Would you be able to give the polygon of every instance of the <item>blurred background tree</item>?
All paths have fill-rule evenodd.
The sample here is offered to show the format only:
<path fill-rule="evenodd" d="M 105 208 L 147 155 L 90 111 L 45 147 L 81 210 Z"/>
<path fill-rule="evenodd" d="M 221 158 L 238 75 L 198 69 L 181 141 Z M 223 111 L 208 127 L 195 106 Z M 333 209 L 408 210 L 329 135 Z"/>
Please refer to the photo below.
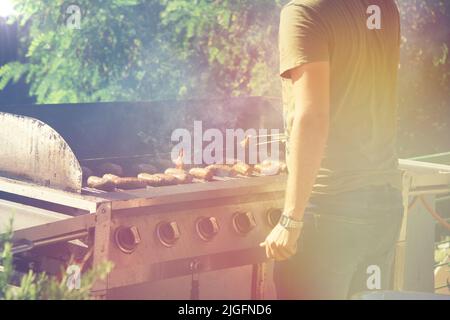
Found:
<path fill-rule="evenodd" d="M 29 86 L 29 95 L 39 103 L 74 103 L 81 102 L 155 100 L 174 98 L 210 98 L 253 95 L 280 96 L 280 83 L 277 74 L 278 65 L 277 40 L 279 13 L 286 0 L 100 0 L 79 0 L 75 2 L 60 0 L 8 0 L 15 3 L 16 14 L 9 18 L 10 22 L 18 24 L 20 42 L 17 60 L 0 66 L 0 91 L 12 82 L 25 79 Z M 399 139 L 400 156 L 407 157 L 422 154 L 449 151 L 450 121 L 449 66 L 448 51 L 450 44 L 450 2 L 445 0 L 398 0 L 403 24 L 402 62 L 400 80 L 400 119 L 401 129 Z M 68 5 L 77 3 L 81 10 L 81 29 L 69 29 L 66 24 Z"/>
<path fill-rule="evenodd" d="M 407 156 L 450 151 L 450 61 L 449 57 L 450 37 L 450 1 L 444 0 L 398 0 L 402 19 L 402 33 L 403 37 L 401 66 L 400 73 L 400 121 L 401 127 L 399 139 L 399 147 L 401 155 Z"/>

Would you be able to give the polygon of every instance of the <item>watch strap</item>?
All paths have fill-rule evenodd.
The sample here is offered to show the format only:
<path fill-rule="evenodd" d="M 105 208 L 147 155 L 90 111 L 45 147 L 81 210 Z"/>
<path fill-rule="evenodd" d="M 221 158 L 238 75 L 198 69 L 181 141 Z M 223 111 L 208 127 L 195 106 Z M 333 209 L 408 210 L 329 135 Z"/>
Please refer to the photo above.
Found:
<path fill-rule="evenodd" d="M 282 215 L 281 216 L 278 224 L 287 229 L 300 229 L 303 227 L 303 223 L 302 221 L 298 221 L 291 218 L 284 214 Z"/>

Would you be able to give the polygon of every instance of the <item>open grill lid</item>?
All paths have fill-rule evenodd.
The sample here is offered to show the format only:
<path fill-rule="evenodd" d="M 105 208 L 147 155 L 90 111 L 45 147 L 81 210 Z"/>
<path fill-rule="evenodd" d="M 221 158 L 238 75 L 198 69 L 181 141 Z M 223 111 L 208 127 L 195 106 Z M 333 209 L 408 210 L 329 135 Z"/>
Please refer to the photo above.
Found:
<path fill-rule="evenodd" d="M 82 172 L 80 164 L 69 146 L 59 133 L 46 124 L 37 119 L 0 112 L 0 175 L 9 178 L 13 178 L 28 181 L 45 186 L 58 189 L 75 192 L 81 192 L 82 182 Z"/>

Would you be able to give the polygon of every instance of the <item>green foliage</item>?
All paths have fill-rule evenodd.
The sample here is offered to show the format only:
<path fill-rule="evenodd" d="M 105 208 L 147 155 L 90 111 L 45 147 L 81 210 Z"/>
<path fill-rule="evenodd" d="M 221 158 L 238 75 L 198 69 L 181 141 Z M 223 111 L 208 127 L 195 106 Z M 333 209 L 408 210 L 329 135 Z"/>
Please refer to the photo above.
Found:
<path fill-rule="evenodd" d="M 26 72 L 28 65 L 17 62 L 11 62 L 11 63 L 1 66 L 0 67 L 0 90 L 3 90 L 10 81 L 17 82 L 23 75 Z"/>
<path fill-rule="evenodd" d="M 272 75 L 277 66 L 276 44 L 278 21 L 277 13 L 281 7 L 279 1 L 213 1 L 203 0 L 195 1 L 181 0 L 171 1 L 117 0 L 113 2 L 81 0 L 77 2 L 82 12 L 80 31 L 66 28 L 63 1 L 34 1 L 16 0 L 16 11 L 22 13 L 15 20 L 27 29 L 21 44 L 28 62 L 9 64 L 0 69 L 0 91 L 9 81 L 15 81 L 24 74 L 31 87 L 30 94 L 37 98 L 38 103 L 48 103 L 151 100 L 168 98 L 210 96 L 233 96 L 247 94 L 278 94 L 278 79 Z"/>
<path fill-rule="evenodd" d="M 19 286 L 11 286 L 14 275 L 13 257 L 11 241 L 12 237 L 12 232 L 8 231 L 0 235 L 0 264 L 2 269 L 0 269 L 0 299 L 13 300 L 85 300 L 90 299 L 90 293 L 94 283 L 98 280 L 103 280 L 112 269 L 112 263 L 105 262 L 83 274 L 81 278 L 81 285 L 79 289 L 70 289 L 67 284 L 69 275 L 61 269 L 63 275 L 60 281 L 43 273 L 37 274 L 31 271 L 21 277 Z M 12 230 L 10 226 L 7 230 Z"/>
<path fill-rule="evenodd" d="M 402 156 L 413 156 L 425 154 L 444 152 L 449 150 L 448 137 L 450 133 L 450 60 L 448 56 L 448 49 L 450 45 L 450 2 L 443 0 L 399 0 L 403 31 L 402 60 L 400 75 L 400 86 L 401 128 L 399 145 Z"/>
<path fill-rule="evenodd" d="M 434 259 L 436 264 L 440 264 L 448 262 L 450 267 L 450 259 L 449 261 L 450 255 L 450 236 L 447 236 L 442 244 L 438 245 L 435 251 Z"/>
<path fill-rule="evenodd" d="M 0 299 L 6 296 L 6 293 L 8 289 L 8 285 L 12 276 L 13 270 L 11 247 L 11 245 L 8 241 L 12 236 L 11 228 L 8 228 L 5 233 L 0 233 L 0 249 L 2 249 L 0 252 L 0 260 L 1 264 L 0 275 Z M 12 225 L 12 220 L 10 224 Z"/>
<path fill-rule="evenodd" d="M 281 1 L 266 0 L 254 1 L 249 0 L 239 1 L 223 1 L 161 0 L 165 8 L 161 15 L 161 24 L 172 31 L 170 40 L 178 55 L 191 62 L 189 74 L 194 75 L 194 84 L 190 88 L 199 96 L 209 95 L 213 96 L 264 95 L 279 95 L 279 80 L 277 76 L 278 57 L 277 52 L 278 14 L 281 8 Z"/>
<path fill-rule="evenodd" d="M 40 1 L 17 1 L 16 11 L 24 13 L 16 18 L 20 24 L 26 27 L 27 32 L 24 36 L 22 43 L 27 60 L 26 64 L 27 68 L 21 73 L 26 73 L 27 80 L 31 85 L 30 94 L 36 96 L 38 103 L 81 102 L 115 100 L 133 100 L 165 97 L 158 88 L 160 81 L 165 75 L 169 81 L 165 81 L 165 86 L 170 90 L 169 68 L 172 58 L 169 50 L 164 50 L 160 40 L 156 39 L 160 6 L 154 1 L 129 1 L 117 0 L 113 2 L 107 1 L 77 1 L 82 11 L 82 29 L 71 29 L 66 26 L 64 1 Z M 0 75 L 0 84 L 13 80 L 7 70 Z M 17 71 L 18 63 L 13 66 Z"/>
<path fill-rule="evenodd" d="M 71 289 L 66 285 L 68 276 L 64 274 L 63 278 L 59 281 L 43 273 L 39 274 L 36 274 L 30 271 L 21 278 L 20 285 L 17 287 L 8 286 L 4 293 L 4 298 L 7 300 L 86 300 L 90 299 L 91 290 L 94 283 L 97 279 L 104 279 L 111 269 L 111 264 L 106 263 L 82 275 L 81 284 L 80 289 Z"/>

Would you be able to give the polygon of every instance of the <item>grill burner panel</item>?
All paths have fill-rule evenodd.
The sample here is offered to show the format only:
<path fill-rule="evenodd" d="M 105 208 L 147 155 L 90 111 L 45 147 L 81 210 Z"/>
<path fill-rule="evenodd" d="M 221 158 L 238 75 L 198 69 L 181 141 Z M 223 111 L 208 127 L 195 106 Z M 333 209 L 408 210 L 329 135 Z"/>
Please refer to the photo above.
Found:
<path fill-rule="evenodd" d="M 171 204 L 152 207 L 141 207 L 133 209 L 124 209 L 113 212 L 112 223 L 112 231 L 125 225 L 132 225 L 137 227 L 141 236 L 141 242 L 132 254 L 124 254 L 117 245 L 110 248 L 110 258 L 115 262 L 116 266 L 108 283 L 110 288 L 120 287 L 130 284 L 129 269 L 133 268 L 134 272 L 132 284 L 137 284 L 142 282 L 153 281 L 179 276 L 189 275 L 191 271 L 189 265 L 196 260 L 199 264 L 199 272 L 203 272 L 249 264 L 261 263 L 266 261 L 264 250 L 259 245 L 271 229 L 266 216 L 271 208 L 281 208 L 283 204 L 282 192 L 274 194 L 262 194 L 258 197 L 235 197 L 231 198 L 193 201 L 188 203 Z M 216 225 L 220 226 L 212 239 L 208 238 L 205 242 L 205 237 L 199 234 L 198 221 L 213 214 Z M 165 240 L 161 241 L 163 235 L 177 240 L 169 243 Z M 171 223 L 166 219 L 170 215 Z M 160 226 L 164 226 L 165 230 L 160 230 Z M 240 221 L 236 223 L 236 216 Z M 235 225 L 240 222 L 239 228 Z"/>

